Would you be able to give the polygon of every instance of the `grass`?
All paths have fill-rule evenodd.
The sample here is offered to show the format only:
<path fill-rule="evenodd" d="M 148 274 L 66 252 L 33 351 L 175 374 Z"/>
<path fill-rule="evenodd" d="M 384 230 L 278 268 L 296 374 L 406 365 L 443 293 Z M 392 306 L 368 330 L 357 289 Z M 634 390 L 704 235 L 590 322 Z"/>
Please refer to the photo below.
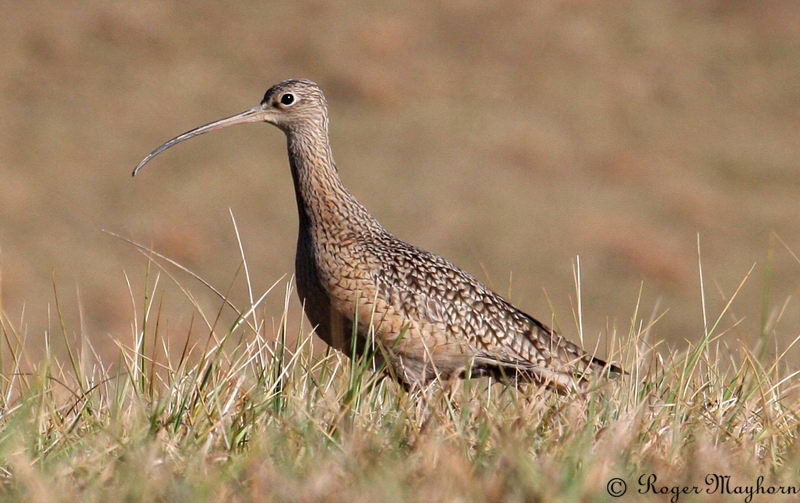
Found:
<path fill-rule="evenodd" d="M 629 378 L 596 384 L 588 393 L 557 396 L 531 385 L 508 386 L 485 379 L 439 384 L 410 393 L 371 369 L 369 359 L 350 357 L 327 349 L 306 330 L 290 331 L 292 282 L 280 280 L 256 298 L 243 260 L 249 303 L 243 309 L 231 303 L 229 294 L 207 285 L 220 300 L 217 309 L 203 308 L 180 278 L 194 273 L 164 256 L 140 247 L 149 260 L 144 292 L 130 292 L 134 312 L 129 339 L 117 341 L 116 356 L 100 356 L 86 335 L 65 325 L 58 292 L 51 315 L 55 328 L 44 333 L 44 354 L 32 354 L 24 322 L 0 318 L 5 354 L 0 371 L 0 499 L 5 502 L 110 501 L 470 501 L 612 501 L 607 488 L 615 476 L 628 484 L 621 501 L 790 501 L 789 494 L 747 494 L 763 475 L 762 486 L 785 491 L 800 489 L 797 441 L 800 404 L 795 376 L 782 361 L 790 348 L 768 348 L 775 336 L 769 327 L 753 347 L 729 347 L 725 337 L 738 322 L 729 314 L 748 272 L 719 313 L 706 312 L 703 292 L 704 332 L 689 340 L 686 350 L 672 350 L 650 340 L 651 329 L 660 316 L 642 316 L 643 307 L 636 303 L 627 329 L 604 334 L 610 356 L 631 372 Z M 166 333 L 159 290 L 167 278 L 178 286 L 194 306 L 185 344 L 176 345 Z M 683 494 L 714 488 L 709 474 L 731 477 L 725 493 Z M 582 328 L 580 311 L 576 312 L 576 329 Z M 269 311 L 280 313 L 272 324 Z"/>

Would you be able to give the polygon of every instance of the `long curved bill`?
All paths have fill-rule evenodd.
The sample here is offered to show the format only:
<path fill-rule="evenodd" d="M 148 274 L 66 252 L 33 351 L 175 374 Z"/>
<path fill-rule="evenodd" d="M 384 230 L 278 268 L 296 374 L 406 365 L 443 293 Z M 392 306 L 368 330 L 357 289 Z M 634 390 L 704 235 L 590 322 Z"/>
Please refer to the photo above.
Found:
<path fill-rule="evenodd" d="M 166 142 L 151 152 L 139 162 L 132 172 L 132 176 L 136 176 L 141 169 L 152 159 L 160 153 L 179 143 L 196 136 L 237 124 L 266 121 L 266 112 L 261 106 L 257 106 L 241 113 L 222 119 L 207 124 L 186 132 Z"/>

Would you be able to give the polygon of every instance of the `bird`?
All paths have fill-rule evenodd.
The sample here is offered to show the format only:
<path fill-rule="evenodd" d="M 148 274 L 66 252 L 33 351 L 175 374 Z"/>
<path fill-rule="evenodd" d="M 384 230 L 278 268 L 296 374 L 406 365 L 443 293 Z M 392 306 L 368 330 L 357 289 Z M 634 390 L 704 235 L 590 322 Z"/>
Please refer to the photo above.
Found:
<path fill-rule="evenodd" d="M 407 389 L 423 388 L 438 380 L 491 376 L 506 382 L 530 382 L 561 393 L 584 390 L 596 376 L 615 377 L 626 373 L 618 366 L 591 355 L 548 326 L 519 309 L 470 274 L 444 258 L 393 236 L 350 192 L 340 178 L 329 141 L 328 102 L 319 85 L 307 79 L 291 79 L 277 83 L 267 90 L 260 104 L 241 113 L 200 126 L 167 141 L 145 156 L 133 170 L 133 177 L 159 153 L 190 138 L 237 124 L 263 122 L 278 127 L 285 135 L 299 218 L 295 265 L 296 289 L 304 310 L 317 335 L 330 346 L 346 354 L 364 354 L 377 343 L 379 350 L 371 353 L 384 371 Z"/>

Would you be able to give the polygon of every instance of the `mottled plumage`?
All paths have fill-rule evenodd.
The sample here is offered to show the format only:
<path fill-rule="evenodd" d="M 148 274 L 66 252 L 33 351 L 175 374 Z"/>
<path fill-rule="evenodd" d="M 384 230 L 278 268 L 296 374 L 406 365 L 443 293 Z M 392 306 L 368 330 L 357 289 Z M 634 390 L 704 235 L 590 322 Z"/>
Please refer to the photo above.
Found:
<path fill-rule="evenodd" d="M 470 275 L 443 258 L 402 241 L 390 234 L 346 189 L 339 178 L 328 141 L 327 101 L 317 84 L 306 80 L 287 80 L 268 89 L 260 105 L 241 114 L 186 132 L 153 151 L 137 167 L 134 174 L 156 154 L 185 139 L 236 123 L 266 121 L 285 131 L 299 214 L 296 271 L 298 293 L 308 317 L 320 338 L 335 348 L 349 353 L 354 322 L 361 349 L 371 334 L 380 345 L 391 374 L 408 386 L 423 385 L 436 378 L 491 375 L 503 378 L 530 379 L 561 390 L 583 386 L 588 376 L 606 368 L 613 375 L 622 370 L 588 354 L 543 324 L 518 309 Z"/>

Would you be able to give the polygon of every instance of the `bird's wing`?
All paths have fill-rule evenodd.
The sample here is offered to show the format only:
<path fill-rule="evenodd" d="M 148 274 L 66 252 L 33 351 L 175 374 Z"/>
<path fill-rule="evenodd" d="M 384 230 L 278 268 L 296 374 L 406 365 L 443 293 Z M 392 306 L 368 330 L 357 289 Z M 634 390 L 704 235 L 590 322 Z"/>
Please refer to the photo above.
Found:
<path fill-rule="evenodd" d="M 389 236 L 374 249 L 379 267 L 375 270 L 374 279 L 383 297 L 400 312 L 409 318 L 435 324 L 452 336 L 461 338 L 473 348 L 476 364 L 533 372 L 539 378 L 553 380 L 554 375 L 583 373 L 607 365 L 601 360 L 594 358 L 539 321 L 519 310 L 472 276 L 441 257 Z"/>

